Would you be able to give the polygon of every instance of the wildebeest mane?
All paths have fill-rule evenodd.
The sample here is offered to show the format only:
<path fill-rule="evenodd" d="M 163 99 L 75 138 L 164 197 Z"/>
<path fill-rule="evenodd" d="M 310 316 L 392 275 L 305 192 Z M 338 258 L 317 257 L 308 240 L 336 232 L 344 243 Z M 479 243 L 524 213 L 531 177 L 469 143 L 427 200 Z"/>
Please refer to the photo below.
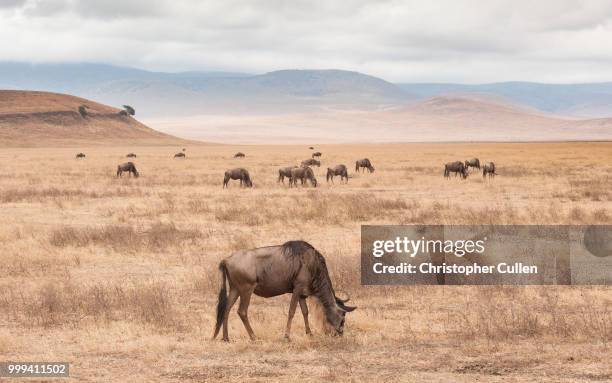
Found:
<path fill-rule="evenodd" d="M 327 317 L 330 318 L 337 303 L 334 291 L 326 264 L 325 260 L 322 254 L 306 241 L 297 240 L 285 242 L 281 247 L 281 250 L 286 257 L 299 257 L 310 251 L 314 252 L 314 262 L 305 266 L 309 268 L 312 278 L 311 284 L 313 295 L 315 295 L 323 306 Z"/>

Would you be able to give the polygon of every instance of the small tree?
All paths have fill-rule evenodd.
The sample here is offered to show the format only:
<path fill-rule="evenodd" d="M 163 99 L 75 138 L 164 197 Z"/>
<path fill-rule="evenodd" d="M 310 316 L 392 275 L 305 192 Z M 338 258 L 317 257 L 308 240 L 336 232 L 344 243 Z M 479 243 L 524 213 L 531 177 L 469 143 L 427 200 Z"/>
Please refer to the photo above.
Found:
<path fill-rule="evenodd" d="M 81 117 L 86 118 L 87 116 L 87 108 L 89 108 L 85 105 L 81 105 L 78 107 L 78 111 L 81 116 Z"/>
<path fill-rule="evenodd" d="M 128 105 L 123 105 L 124 110 L 131 116 L 134 116 L 135 114 L 135 109 L 132 107 Z"/>

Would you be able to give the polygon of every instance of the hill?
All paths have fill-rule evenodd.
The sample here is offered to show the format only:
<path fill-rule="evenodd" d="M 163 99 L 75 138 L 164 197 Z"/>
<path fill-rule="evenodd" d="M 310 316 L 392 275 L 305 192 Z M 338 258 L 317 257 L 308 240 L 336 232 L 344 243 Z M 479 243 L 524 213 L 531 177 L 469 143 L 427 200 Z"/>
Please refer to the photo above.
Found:
<path fill-rule="evenodd" d="M 273 143 L 410 142 L 520 141 L 612 140 L 612 119 L 588 119 L 568 118 L 542 112 L 510 103 L 501 99 L 491 99 L 487 96 L 469 94 L 435 97 L 407 105 L 391 107 L 382 110 L 360 111 L 338 111 L 258 116 L 220 115 L 206 115 L 181 119 L 161 120 L 156 121 L 156 126 L 164 127 L 164 131 L 180 133 L 198 139 L 232 143 Z"/>
<path fill-rule="evenodd" d="M 183 141 L 179 139 L 154 130 L 139 122 L 132 117 L 119 114 L 120 110 L 82 98 L 63 94 L 44 92 L 5 90 L 0 90 L 0 144 L 6 146 L 22 145 L 27 146 L 54 145 L 63 145 L 76 143 L 107 144 L 120 142 L 129 143 L 153 144 L 176 143 Z M 82 116 L 79 112 L 80 105 L 86 106 L 86 117 Z"/>
<path fill-rule="evenodd" d="M 516 103 L 526 105 L 541 111 L 579 117 L 612 117 L 612 82 L 572 84 L 550 84 L 527 82 L 502 82 L 498 83 L 472 85 L 445 83 L 432 84 L 420 83 L 397 84 L 402 90 L 420 99 L 454 93 L 482 93 L 499 96 Z"/>

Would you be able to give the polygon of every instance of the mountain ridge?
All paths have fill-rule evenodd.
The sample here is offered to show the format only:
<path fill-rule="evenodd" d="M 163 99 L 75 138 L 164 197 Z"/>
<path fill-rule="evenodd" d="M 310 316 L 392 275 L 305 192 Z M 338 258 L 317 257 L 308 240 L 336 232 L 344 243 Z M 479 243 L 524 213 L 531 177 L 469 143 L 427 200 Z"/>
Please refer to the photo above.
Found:
<path fill-rule="evenodd" d="M 513 81 L 484 84 L 424 83 L 393 83 L 377 77 L 358 72 L 335 69 L 312 70 L 306 69 L 284 69 L 260 74 L 194 71 L 171 73 L 100 64 L 34 64 L 14 62 L 0 62 L 0 89 L 42 90 L 73 94 L 110 105 L 134 104 L 144 117 L 179 116 L 228 112 L 250 114 L 260 114 L 317 111 L 329 109 L 345 110 L 350 109 L 376 110 L 390 106 L 412 103 L 431 97 L 449 94 L 480 93 L 495 96 L 545 112 L 580 117 L 612 117 L 612 82 L 569 84 L 553 84 Z"/>

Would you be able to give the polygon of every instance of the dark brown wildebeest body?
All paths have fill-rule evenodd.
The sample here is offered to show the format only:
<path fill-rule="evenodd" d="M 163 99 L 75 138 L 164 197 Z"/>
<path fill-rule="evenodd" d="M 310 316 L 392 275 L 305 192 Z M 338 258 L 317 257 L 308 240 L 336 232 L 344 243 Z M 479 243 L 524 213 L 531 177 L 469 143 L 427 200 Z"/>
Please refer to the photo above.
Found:
<path fill-rule="evenodd" d="M 245 156 L 245 154 L 241 152 L 239 152 L 235 154 L 234 157 L 235 158 L 244 158 Z"/>
<path fill-rule="evenodd" d="M 466 160 L 464 164 L 467 171 L 470 168 L 468 167 L 473 167 L 479 169 L 480 171 L 481 165 L 480 167 L 480 162 L 478 158 L 471 158 L 473 159 Z"/>
<path fill-rule="evenodd" d="M 492 177 L 496 175 L 495 170 L 496 172 L 496 168 L 494 163 L 493 162 L 489 162 L 489 163 L 484 165 L 483 170 L 483 178 L 487 176 Z"/>
<path fill-rule="evenodd" d="M 301 166 L 304 167 L 311 166 L 315 166 L 320 167 L 320 161 L 312 158 L 311 159 L 307 159 L 301 162 Z"/>
<path fill-rule="evenodd" d="M 298 178 L 303 186 L 306 180 L 310 181 L 311 185 L 316 188 L 317 182 L 313 170 L 309 167 L 297 167 L 291 169 L 291 175 L 289 183 L 289 187 L 296 186 Z"/>
<path fill-rule="evenodd" d="M 136 154 L 132 153 L 130 153 L 125 156 L 128 158 L 135 158 L 137 157 Z"/>
<path fill-rule="evenodd" d="M 460 161 L 454 161 L 456 162 L 451 162 L 446 164 L 445 166 L 444 173 L 444 177 L 449 178 L 451 172 L 455 173 L 455 175 L 460 174 L 464 180 L 468 176 L 467 169 L 464 163 Z"/>
<path fill-rule="evenodd" d="M 310 150 L 314 150 L 314 147 L 310 146 L 309 148 Z"/>
<path fill-rule="evenodd" d="M 240 186 L 252 187 L 252 182 L 249 173 L 246 169 L 242 168 L 234 168 L 236 169 L 226 170 L 224 177 L 223 188 L 228 187 L 228 183 L 230 179 L 235 180 L 240 180 Z"/>
<path fill-rule="evenodd" d="M 291 166 L 287 167 L 281 168 L 278 170 L 279 175 L 278 180 L 278 182 L 282 182 L 284 185 L 284 178 L 286 177 L 290 179 L 291 177 L 291 171 L 293 168 L 297 168 L 297 166 Z"/>
<path fill-rule="evenodd" d="M 267 298 L 292 293 L 285 333 L 285 337 L 289 339 L 292 320 L 299 302 L 304 319 L 306 335 L 311 333 L 308 321 L 308 310 L 306 298 L 310 296 L 316 297 L 322 305 L 327 322 L 333 326 L 338 335 L 342 335 L 345 327 L 345 315 L 356 308 L 344 305 L 349 300 L 336 297 L 324 258 L 315 248 L 305 241 L 290 241 L 280 246 L 271 246 L 236 252 L 219 263 L 221 281 L 216 312 L 216 322 L 213 338 L 214 340 L 223 326 L 223 340 L 228 341 L 228 317 L 233 305 L 240 296 L 238 313 L 251 340 L 256 339 L 248 318 L 248 309 L 252 293 Z M 229 283 L 229 295 L 227 289 Z"/>
<path fill-rule="evenodd" d="M 327 169 L 327 182 L 331 180 L 333 184 L 333 180 L 334 176 L 341 176 L 341 181 L 345 179 L 348 184 L 348 173 L 347 168 L 345 165 L 341 164 Z"/>
<path fill-rule="evenodd" d="M 129 172 L 130 176 L 134 175 L 135 177 L 139 177 L 139 174 L 133 162 L 129 162 L 118 165 L 117 172 L 117 177 L 121 177 L 123 172 Z"/>
<path fill-rule="evenodd" d="M 375 170 L 370 161 L 368 158 L 364 158 L 356 161 L 356 165 L 355 169 L 357 173 L 362 168 L 368 169 L 368 170 L 371 174 Z"/>
<path fill-rule="evenodd" d="M 320 152 L 316 152 L 312 154 L 312 158 L 318 157 L 319 158 L 321 157 L 322 153 Z"/>
<path fill-rule="evenodd" d="M 78 159 L 85 158 L 86 156 L 85 154 L 81 152 L 81 153 L 76 154 L 76 159 Z"/>
<path fill-rule="evenodd" d="M 179 152 L 178 154 L 177 152 L 174 156 L 174 158 L 186 158 L 186 157 L 185 153 Z"/>

